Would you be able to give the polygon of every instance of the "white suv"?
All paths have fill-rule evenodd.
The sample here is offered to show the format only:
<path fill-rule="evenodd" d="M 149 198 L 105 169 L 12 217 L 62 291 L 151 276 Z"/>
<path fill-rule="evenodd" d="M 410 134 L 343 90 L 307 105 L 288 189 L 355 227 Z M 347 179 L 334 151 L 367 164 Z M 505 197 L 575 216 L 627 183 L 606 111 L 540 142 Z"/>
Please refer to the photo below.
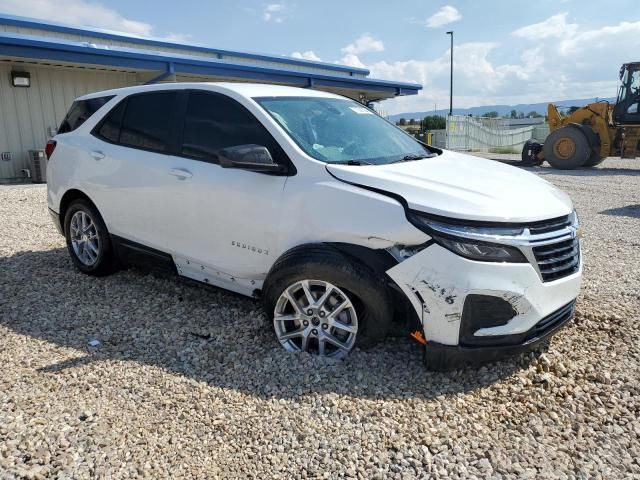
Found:
<path fill-rule="evenodd" d="M 72 260 L 80 271 L 97 276 L 112 272 L 118 261 L 141 260 L 202 282 L 262 299 L 280 344 L 288 350 L 341 358 L 356 346 L 372 345 L 393 329 L 420 330 L 416 336 L 424 340 L 428 367 L 446 368 L 465 360 L 486 360 L 531 347 L 549 337 L 572 317 L 582 274 L 577 216 L 567 195 L 537 176 L 511 166 L 425 146 L 357 102 L 332 94 L 306 89 L 254 84 L 178 83 L 125 88 L 87 95 L 75 101 L 54 140 L 48 142 L 48 204 L 55 223 L 65 236 Z"/>

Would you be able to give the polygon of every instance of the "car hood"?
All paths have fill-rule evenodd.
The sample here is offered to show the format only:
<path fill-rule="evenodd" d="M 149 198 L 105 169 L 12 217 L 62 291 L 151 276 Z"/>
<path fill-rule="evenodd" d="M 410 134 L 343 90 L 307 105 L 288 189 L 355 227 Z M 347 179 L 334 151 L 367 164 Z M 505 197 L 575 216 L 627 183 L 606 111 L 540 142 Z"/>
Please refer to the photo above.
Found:
<path fill-rule="evenodd" d="M 359 166 L 328 164 L 327 169 L 335 178 L 349 183 L 379 190 L 401 196 L 407 203 L 409 208 L 436 215 L 469 220 L 505 222 L 528 222 L 548 219 L 570 214 L 573 208 L 570 198 L 561 190 L 532 173 L 495 161 L 444 150 L 438 157 L 376 166 Z"/>

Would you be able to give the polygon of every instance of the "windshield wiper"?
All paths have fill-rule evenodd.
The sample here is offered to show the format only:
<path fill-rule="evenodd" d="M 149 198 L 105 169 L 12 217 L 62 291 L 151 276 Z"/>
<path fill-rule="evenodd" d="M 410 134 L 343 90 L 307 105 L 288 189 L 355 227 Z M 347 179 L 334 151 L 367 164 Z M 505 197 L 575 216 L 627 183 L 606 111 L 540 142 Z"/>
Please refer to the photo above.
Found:
<path fill-rule="evenodd" d="M 373 165 L 372 163 L 362 160 L 346 160 L 342 161 L 333 161 L 328 163 L 332 164 L 353 165 L 357 166 L 366 165 Z"/>
<path fill-rule="evenodd" d="M 428 158 L 432 158 L 438 155 L 432 153 L 431 154 L 415 155 L 412 154 L 406 155 L 400 159 L 389 163 L 397 163 L 402 162 L 419 160 Z"/>

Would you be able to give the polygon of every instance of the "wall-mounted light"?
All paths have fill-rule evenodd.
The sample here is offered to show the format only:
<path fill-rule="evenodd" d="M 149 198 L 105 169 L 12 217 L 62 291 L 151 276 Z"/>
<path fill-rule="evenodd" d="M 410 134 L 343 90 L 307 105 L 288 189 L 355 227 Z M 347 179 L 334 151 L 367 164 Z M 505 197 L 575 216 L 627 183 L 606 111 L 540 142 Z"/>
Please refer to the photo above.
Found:
<path fill-rule="evenodd" d="M 30 73 L 26 72 L 20 72 L 12 71 L 11 74 L 12 83 L 13 87 L 21 87 L 26 88 L 30 87 Z"/>

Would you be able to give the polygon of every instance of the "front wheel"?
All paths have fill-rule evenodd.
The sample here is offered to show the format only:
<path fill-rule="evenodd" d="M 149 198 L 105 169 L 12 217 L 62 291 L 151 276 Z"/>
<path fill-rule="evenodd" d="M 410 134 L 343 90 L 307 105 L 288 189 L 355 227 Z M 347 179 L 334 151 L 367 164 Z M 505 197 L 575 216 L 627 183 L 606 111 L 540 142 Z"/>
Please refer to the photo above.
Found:
<path fill-rule="evenodd" d="M 534 140 L 527 140 L 524 145 L 521 155 L 521 166 L 540 166 L 544 161 L 539 159 L 539 155 L 542 151 L 542 145 Z"/>
<path fill-rule="evenodd" d="M 557 169 L 568 170 L 583 167 L 591 155 L 592 150 L 585 134 L 576 128 L 570 127 L 563 127 L 553 131 L 547 138 L 544 143 L 543 148 L 545 160 L 553 167 Z"/>
<path fill-rule="evenodd" d="M 302 351 L 330 358 L 345 358 L 355 346 L 368 347 L 383 339 L 388 331 L 393 314 L 390 298 L 383 281 L 369 269 L 328 246 L 314 245 L 294 249 L 286 253 L 272 268 L 266 280 L 263 297 L 265 312 L 273 321 L 274 331 L 279 342 L 286 350 L 296 352 Z"/>

